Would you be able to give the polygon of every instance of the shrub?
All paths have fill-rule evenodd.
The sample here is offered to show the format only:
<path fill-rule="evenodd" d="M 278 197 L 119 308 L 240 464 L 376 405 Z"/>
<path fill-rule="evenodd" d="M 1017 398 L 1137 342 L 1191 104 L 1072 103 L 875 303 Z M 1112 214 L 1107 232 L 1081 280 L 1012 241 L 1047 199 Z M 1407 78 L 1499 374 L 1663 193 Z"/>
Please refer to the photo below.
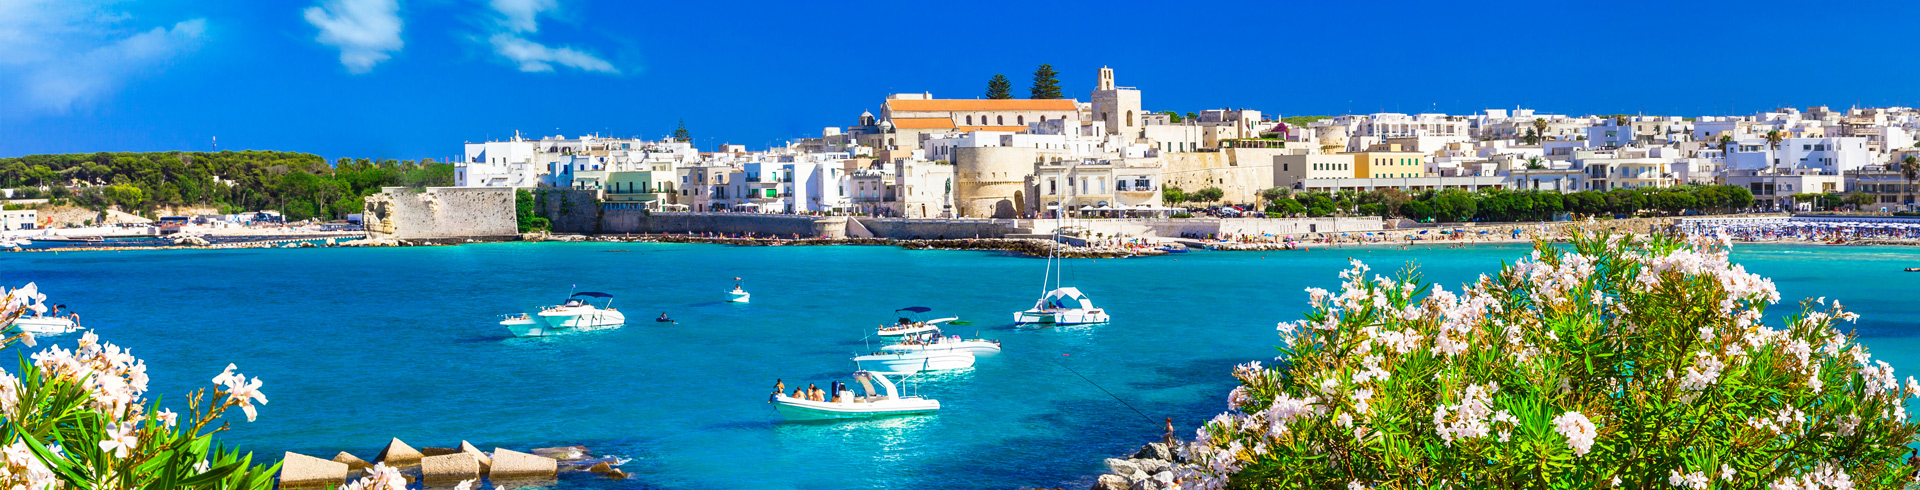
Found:
<path fill-rule="evenodd" d="M 1395 278 L 1365 276 L 1369 268 L 1355 260 L 1338 293 L 1309 288 L 1310 308 L 1302 321 L 1280 323 L 1281 355 L 1272 369 L 1253 361 L 1233 371 L 1242 384 L 1227 396 L 1228 411 L 1205 425 L 1182 451 L 1189 461 L 1179 469 L 1184 488 L 1286 488 L 1348 484 L 1350 488 L 1708 488 L 1897 488 L 1911 482 L 1913 471 L 1902 459 L 1920 426 L 1908 420 L 1904 402 L 1920 390 L 1913 377 L 1902 386 L 1887 363 L 1875 360 L 1836 324 L 1858 318 L 1825 298 L 1807 302 L 1775 328 L 1762 324 L 1763 310 L 1780 298 L 1772 282 L 1728 261 L 1728 242 L 1577 232 L 1565 248 L 1539 244 L 1531 255 L 1456 292 L 1425 283 L 1413 268 Z"/>

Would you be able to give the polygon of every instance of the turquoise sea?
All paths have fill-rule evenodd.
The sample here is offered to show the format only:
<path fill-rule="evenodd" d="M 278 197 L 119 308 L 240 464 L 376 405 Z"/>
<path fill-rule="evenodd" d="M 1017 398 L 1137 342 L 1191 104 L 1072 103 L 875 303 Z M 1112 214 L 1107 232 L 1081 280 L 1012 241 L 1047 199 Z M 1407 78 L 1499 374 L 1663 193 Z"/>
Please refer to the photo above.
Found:
<path fill-rule="evenodd" d="M 567 488 L 765 489 L 1086 487 L 1103 468 L 1101 458 L 1124 455 L 1161 434 L 1160 419 L 1171 416 L 1184 435 L 1223 409 L 1233 364 L 1274 357 L 1274 323 L 1299 317 L 1309 286 L 1332 288 L 1350 256 L 1386 272 L 1416 261 L 1425 275 L 1452 288 L 1527 252 L 1525 247 L 1316 249 L 1305 252 L 1197 252 L 1173 257 L 1067 261 L 1064 278 L 1114 315 L 1108 326 L 1015 330 L 1009 313 L 1030 306 L 1039 291 L 1045 261 L 985 252 L 918 251 L 887 247 L 732 247 L 720 245 L 504 243 L 423 248 L 32 253 L 0 255 L 0 283 L 36 282 L 55 301 L 83 314 L 83 323 L 147 361 L 152 379 L 150 394 L 174 399 L 204 386 L 229 363 L 265 380 L 266 404 L 255 423 L 238 422 L 222 439 L 276 459 L 283 450 L 328 457 L 343 449 L 368 459 L 392 436 L 417 446 L 451 446 L 464 439 L 488 449 L 584 444 L 599 453 L 631 458 L 628 481 L 563 478 Z M 939 415 L 843 423 L 787 423 L 765 401 L 776 377 L 795 384 L 847 381 L 864 335 L 905 306 L 924 306 L 974 322 L 980 335 L 1002 340 L 1005 351 L 966 372 L 920 378 L 918 392 L 944 403 Z M 1837 298 L 1864 316 L 1856 326 L 1873 352 L 1907 375 L 1920 370 L 1914 295 L 1920 249 L 1740 245 L 1735 258 L 1780 284 L 1783 312 L 1803 296 Z M 609 293 L 633 321 L 626 328 L 539 339 L 514 339 L 494 323 L 499 315 L 559 302 L 575 287 Z M 752 304 L 721 303 L 735 276 L 745 278 Z M 679 324 L 651 322 L 664 311 Z"/>

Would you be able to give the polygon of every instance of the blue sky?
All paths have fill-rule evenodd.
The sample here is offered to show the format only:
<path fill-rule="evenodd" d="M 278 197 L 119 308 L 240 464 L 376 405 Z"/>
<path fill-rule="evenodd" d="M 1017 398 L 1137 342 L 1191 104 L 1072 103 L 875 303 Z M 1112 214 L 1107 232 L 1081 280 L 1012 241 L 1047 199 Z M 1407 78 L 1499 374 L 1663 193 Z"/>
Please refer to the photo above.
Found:
<path fill-rule="evenodd" d="M 1099 66 L 1113 66 L 1121 85 L 1141 87 L 1148 110 L 1251 108 L 1284 115 L 1440 111 L 1457 113 L 1521 106 L 1554 113 L 1747 114 L 1775 106 L 1917 105 L 1920 65 L 1911 61 L 1920 2 L 1720 2 L 1619 0 L 1612 2 L 1423 1 L 1215 3 L 1201 9 L 1184 2 L 621 2 L 605 0 L 506 0 L 84 1 L 0 0 L 0 156 L 56 152 L 198 150 L 265 149 L 311 152 L 332 158 L 443 158 L 459 154 L 461 143 L 523 133 L 663 137 L 683 118 L 703 149 L 726 141 L 755 148 L 852 122 L 892 92 L 932 92 L 936 97 L 978 98 L 991 74 L 1006 73 L 1021 96 L 1036 64 L 1053 63 L 1070 95 L 1085 100 Z"/>

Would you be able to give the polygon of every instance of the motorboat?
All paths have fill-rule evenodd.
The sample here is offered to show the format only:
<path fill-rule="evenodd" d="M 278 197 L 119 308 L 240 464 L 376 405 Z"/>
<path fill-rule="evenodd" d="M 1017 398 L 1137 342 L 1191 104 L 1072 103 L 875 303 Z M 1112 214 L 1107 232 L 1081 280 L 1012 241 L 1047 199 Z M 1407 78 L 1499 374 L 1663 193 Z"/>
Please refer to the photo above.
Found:
<path fill-rule="evenodd" d="M 1013 313 L 1014 325 L 1044 324 L 1051 325 L 1080 325 L 1109 323 L 1109 317 L 1105 311 L 1094 306 L 1084 293 L 1073 287 L 1062 286 L 1059 276 L 1062 266 L 1058 264 L 1057 250 L 1060 240 L 1060 231 L 1057 227 L 1049 252 L 1046 272 L 1043 276 L 1041 297 L 1030 309 Z"/>
<path fill-rule="evenodd" d="M 958 335 L 944 335 L 939 329 L 933 331 L 910 335 L 903 338 L 897 343 L 881 347 L 884 352 L 926 352 L 965 351 L 977 356 L 985 356 L 999 353 L 1001 349 L 1000 341 L 987 339 L 965 339 Z"/>
<path fill-rule="evenodd" d="M 612 295 L 599 292 L 579 292 L 573 294 L 562 304 L 543 308 L 535 315 L 520 314 L 506 316 L 498 323 L 509 330 L 514 336 L 525 337 L 546 336 L 570 330 L 588 330 L 623 326 L 625 322 L 624 314 L 611 306 Z M 607 300 L 602 306 L 595 306 L 589 301 L 594 298 Z"/>
<path fill-rule="evenodd" d="M 48 305 L 45 301 L 45 295 L 38 292 L 37 284 L 31 283 L 24 287 L 7 292 L 7 298 L 10 302 L 17 295 L 22 303 L 21 314 L 5 327 L 8 332 L 23 332 L 34 335 L 56 335 L 69 333 L 83 329 L 77 323 L 77 316 L 70 313 L 63 315 L 61 311 L 65 305 Z"/>
<path fill-rule="evenodd" d="M 975 364 L 976 358 L 970 350 L 933 350 L 929 351 L 895 352 L 885 351 L 859 356 L 853 359 L 860 369 L 868 371 L 891 374 L 910 374 L 925 371 L 945 371 L 971 368 Z"/>
<path fill-rule="evenodd" d="M 789 420 L 827 420 L 868 418 L 933 413 L 940 409 L 940 403 L 936 400 L 915 396 L 901 396 L 897 387 L 881 373 L 863 371 L 853 374 L 866 395 L 857 397 L 850 388 L 830 394 L 828 401 L 815 401 L 792 397 L 784 393 L 774 393 L 769 401 L 782 416 Z M 875 389 L 874 384 L 879 385 L 880 390 Z"/>
<path fill-rule="evenodd" d="M 71 333 L 82 329 L 72 318 L 44 315 L 29 311 L 12 323 L 12 329 L 36 335 L 55 335 Z"/>
<path fill-rule="evenodd" d="M 750 293 L 744 290 L 739 282 L 741 278 L 735 277 L 736 283 L 733 289 L 727 292 L 727 297 L 726 301 L 730 303 L 747 303 L 750 299 Z"/>
<path fill-rule="evenodd" d="M 1048 292 L 1031 308 L 1014 314 L 1015 325 L 1036 324 L 1075 325 L 1108 323 L 1110 318 L 1104 310 L 1094 306 L 1084 293 L 1073 287 L 1061 287 Z"/>
<path fill-rule="evenodd" d="M 542 309 L 538 314 L 549 326 L 558 329 L 568 328 L 577 329 L 587 329 L 625 325 L 624 314 L 610 306 L 612 295 L 599 292 L 582 292 L 574 294 L 563 304 Z M 596 307 L 584 298 L 598 298 L 607 300 L 603 307 Z"/>
<path fill-rule="evenodd" d="M 916 306 L 894 310 L 898 318 L 895 324 L 890 326 L 881 326 L 876 331 L 876 335 L 883 337 L 897 337 L 938 331 L 941 323 L 957 320 L 959 317 L 952 317 L 932 319 L 922 319 L 932 309 L 925 307 Z"/>

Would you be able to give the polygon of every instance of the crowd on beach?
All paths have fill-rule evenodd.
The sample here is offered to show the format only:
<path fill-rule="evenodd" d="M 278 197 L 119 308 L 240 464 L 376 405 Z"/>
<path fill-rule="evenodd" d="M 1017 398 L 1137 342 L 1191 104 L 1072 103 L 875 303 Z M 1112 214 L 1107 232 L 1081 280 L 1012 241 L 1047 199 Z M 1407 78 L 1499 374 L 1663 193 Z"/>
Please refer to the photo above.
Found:
<path fill-rule="evenodd" d="M 1769 241 L 1778 242 L 1793 241 L 1838 244 L 1866 240 L 1920 241 L 1920 223 L 1845 221 L 1791 221 L 1763 221 L 1709 225 L 1702 229 L 1688 230 L 1695 232 L 1706 231 L 1727 236 L 1731 240 L 1751 242 Z"/>

